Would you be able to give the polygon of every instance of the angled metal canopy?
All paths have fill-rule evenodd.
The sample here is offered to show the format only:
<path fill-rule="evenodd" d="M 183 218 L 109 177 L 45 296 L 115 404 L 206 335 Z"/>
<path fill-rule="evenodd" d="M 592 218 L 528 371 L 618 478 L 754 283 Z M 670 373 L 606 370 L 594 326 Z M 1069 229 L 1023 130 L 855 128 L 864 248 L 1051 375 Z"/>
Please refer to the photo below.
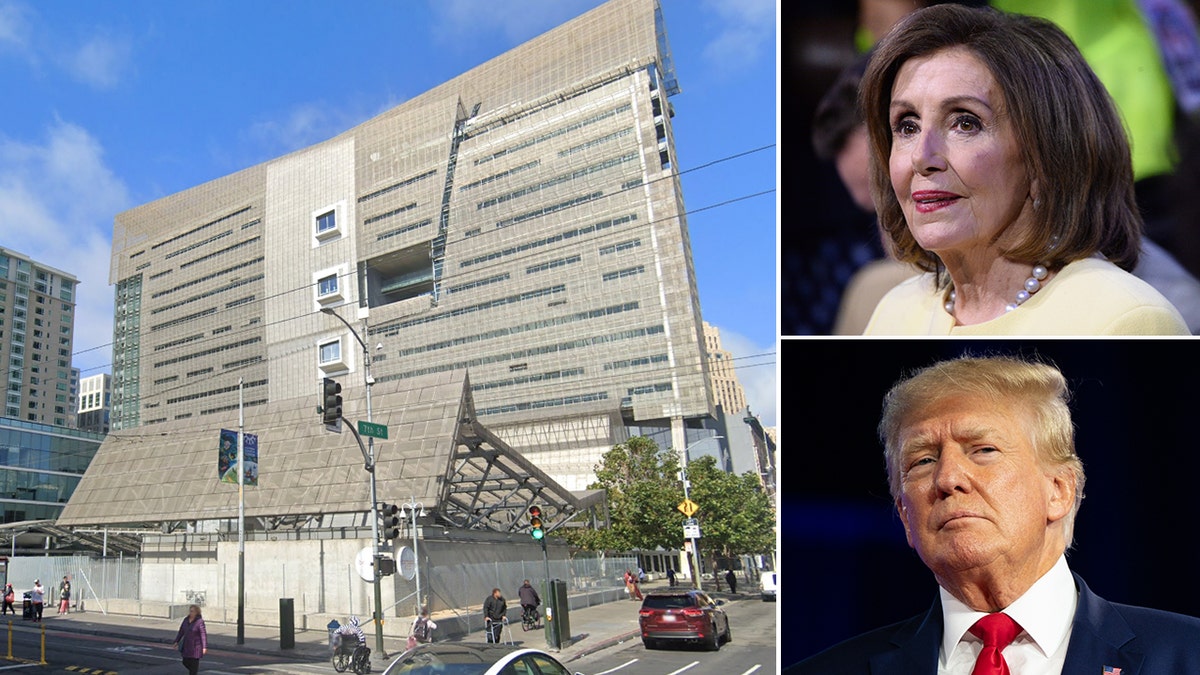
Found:
<path fill-rule="evenodd" d="M 512 532 L 528 527 L 528 509 L 535 504 L 539 507 L 548 532 L 552 532 L 582 514 L 589 514 L 592 525 L 607 523 L 605 494 L 601 491 L 578 493 L 568 491 L 472 417 L 462 419 L 458 428 L 456 448 L 446 478 L 442 483 L 438 514 L 442 520 L 457 527 Z"/>

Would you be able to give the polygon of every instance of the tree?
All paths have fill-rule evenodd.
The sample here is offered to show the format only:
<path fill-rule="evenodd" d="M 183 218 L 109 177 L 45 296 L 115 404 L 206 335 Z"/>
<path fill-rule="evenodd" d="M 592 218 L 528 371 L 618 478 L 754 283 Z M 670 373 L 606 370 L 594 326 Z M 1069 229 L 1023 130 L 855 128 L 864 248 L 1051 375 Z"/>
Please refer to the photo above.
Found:
<path fill-rule="evenodd" d="M 661 450 L 653 440 L 643 437 L 634 437 L 608 451 L 596 467 L 597 480 L 589 485 L 589 489 L 603 489 L 607 491 L 610 526 L 604 529 L 568 528 L 563 531 L 564 537 L 573 545 L 586 550 L 607 550 L 628 551 L 637 549 L 676 548 L 681 544 L 680 515 L 676 508 L 683 498 L 678 459 L 674 452 Z"/>
<path fill-rule="evenodd" d="M 719 469 L 713 456 L 703 456 L 689 463 L 687 473 L 690 480 L 690 496 L 700 507 L 696 517 L 700 522 L 702 535 L 700 549 L 710 562 L 710 569 L 715 569 L 716 556 L 731 558 L 742 555 L 762 554 L 772 550 L 776 541 L 774 529 L 775 517 L 769 498 L 755 473 L 747 472 L 739 476 Z"/>

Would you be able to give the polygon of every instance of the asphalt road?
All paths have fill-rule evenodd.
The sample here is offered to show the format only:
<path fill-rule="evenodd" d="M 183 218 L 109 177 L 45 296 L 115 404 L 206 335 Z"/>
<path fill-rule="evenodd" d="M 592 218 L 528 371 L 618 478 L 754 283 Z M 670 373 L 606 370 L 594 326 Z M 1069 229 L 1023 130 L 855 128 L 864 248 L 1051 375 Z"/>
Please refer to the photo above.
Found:
<path fill-rule="evenodd" d="M 153 675 L 162 674 L 179 675 L 184 672 L 178 652 L 168 644 L 132 639 L 89 635 L 51 630 L 46 631 L 46 665 L 39 665 L 41 634 L 35 624 L 14 623 L 12 653 L 19 661 L 0 661 L 0 673 L 20 675 L 26 673 L 41 675 L 123 675 L 132 674 Z M 241 675 L 262 675 L 278 673 L 334 672 L 328 662 L 319 670 L 271 656 L 211 649 L 202 662 L 201 671 L 215 675 L 234 673 Z M 7 621 L 0 625 L 0 658 L 7 653 Z"/>
<path fill-rule="evenodd" d="M 729 603 L 724 607 L 729 617 L 733 640 L 716 652 L 709 652 L 698 646 L 676 646 L 648 651 L 638 639 L 567 664 L 569 669 L 589 675 L 768 675 L 776 672 L 776 603 L 763 603 L 752 595 L 752 599 Z"/>

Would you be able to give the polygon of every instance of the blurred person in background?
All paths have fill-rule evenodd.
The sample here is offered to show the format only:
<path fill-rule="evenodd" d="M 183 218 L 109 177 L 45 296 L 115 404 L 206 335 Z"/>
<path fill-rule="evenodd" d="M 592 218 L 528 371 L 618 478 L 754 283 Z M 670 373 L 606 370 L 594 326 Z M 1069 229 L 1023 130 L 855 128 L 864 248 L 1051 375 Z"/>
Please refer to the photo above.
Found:
<path fill-rule="evenodd" d="M 881 300 L 866 331 L 871 335 L 1169 335 L 1189 333 L 1177 309 L 1151 286 L 1129 273 L 1139 258 L 1143 222 L 1135 204 L 1129 145 L 1110 97 L 1069 38 L 1047 20 L 944 4 L 910 13 L 878 46 L 863 79 L 861 99 L 870 139 L 872 192 L 883 231 L 895 257 L 926 272 L 896 287 Z"/>

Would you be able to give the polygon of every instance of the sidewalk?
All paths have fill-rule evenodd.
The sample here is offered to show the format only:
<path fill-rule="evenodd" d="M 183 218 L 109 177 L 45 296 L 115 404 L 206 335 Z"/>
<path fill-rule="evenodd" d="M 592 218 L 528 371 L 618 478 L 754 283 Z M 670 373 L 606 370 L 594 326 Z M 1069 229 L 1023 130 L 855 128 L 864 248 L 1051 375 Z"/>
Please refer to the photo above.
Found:
<path fill-rule="evenodd" d="M 619 600 L 572 609 L 568 617 L 573 642 L 556 654 L 560 661 L 567 662 L 638 637 L 638 602 L 627 600 L 622 590 Z M 329 657 L 328 634 L 322 630 L 295 631 L 295 649 L 280 649 L 279 628 L 247 625 L 244 631 L 245 645 L 236 645 L 236 624 L 206 620 L 210 649 L 242 651 L 304 661 L 323 661 Z M 44 618 L 47 632 L 71 632 L 125 638 L 142 642 L 172 643 L 178 626 L 176 621 L 88 611 L 61 616 L 47 614 Z M 440 624 L 434 639 L 450 642 L 486 642 L 478 607 L 455 612 L 442 612 L 432 618 Z M 390 656 L 404 651 L 411 616 L 385 620 L 385 648 Z M 540 630 L 525 632 L 520 629 L 519 606 L 510 611 L 512 638 L 520 646 L 545 649 L 544 631 Z M 714 597 L 728 601 L 758 598 L 750 594 L 709 593 Z M 374 650 L 375 638 L 368 618 L 362 627 L 368 635 L 368 643 Z M 667 587 L 665 583 L 656 581 L 642 586 L 643 592 Z M 454 626 L 466 625 L 470 630 L 454 630 Z M 13 625 L 36 625 L 18 620 Z"/>

